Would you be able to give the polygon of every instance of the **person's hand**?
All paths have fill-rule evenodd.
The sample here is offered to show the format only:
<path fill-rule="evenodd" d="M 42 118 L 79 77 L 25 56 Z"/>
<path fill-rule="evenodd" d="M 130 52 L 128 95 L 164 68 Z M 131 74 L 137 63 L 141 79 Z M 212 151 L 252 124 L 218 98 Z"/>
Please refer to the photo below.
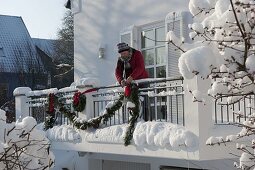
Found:
<path fill-rule="evenodd" d="M 134 79 L 130 76 L 129 76 L 126 81 L 127 84 L 130 84 L 133 80 Z"/>
<path fill-rule="evenodd" d="M 126 86 L 127 85 L 126 80 L 122 80 L 120 84 L 122 87 Z"/>

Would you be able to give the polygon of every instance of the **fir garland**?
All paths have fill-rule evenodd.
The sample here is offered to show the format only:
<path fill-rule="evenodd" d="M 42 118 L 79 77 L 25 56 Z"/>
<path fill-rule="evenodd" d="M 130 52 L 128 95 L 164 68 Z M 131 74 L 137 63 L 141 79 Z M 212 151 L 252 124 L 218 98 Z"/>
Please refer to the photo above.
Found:
<path fill-rule="evenodd" d="M 50 93 L 48 97 L 48 107 L 46 111 L 47 114 L 45 122 L 45 128 L 44 126 L 45 130 L 46 130 L 53 127 L 55 122 L 55 114 L 54 103 L 56 99 L 56 96 L 52 93 Z"/>
<path fill-rule="evenodd" d="M 135 128 L 135 123 L 136 123 L 139 116 L 139 105 L 138 88 L 136 84 L 132 84 L 131 88 L 131 93 L 128 93 L 131 95 L 126 95 L 126 93 L 122 95 L 120 95 L 118 100 L 114 103 L 112 107 L 108 108 L 106 108 L 107 113 L 103 115 L 93 118 L 87 121 L 81 122 L 75 120 L 78 118 L 75 113 L 70 111 L 70 109 L 66 107 L 64 103 L 57 103 L 61 106 L 59 111 L 63 113 L 77 129 L 85 130 L 92 127 L 94 128 L 98 128 L 99 127 L 101 123 L 106 122 L 112 117 L 116 114 L 114 113 L 121 108 L 123 104 L 124 98 L 126 98 L 130 101 L 135 104 L 135 107 L 130 109 L 130 113 L 131 117 L 129 121 L 129 125 L 127 129 L 126 134 L 124 138 L 124 145 L 126 146 L 130 144 L 133 137 L 133 133 Z M 52 117 L 48 120 L 50 121 L 45 120 L 45 129 L 47 129 L 52 128 L 55 122 L 54 118 L 53 116 L 53 120 Z M 75 95 L 76 97 L 81 99 L 80 101 L 83 100 L 84 98 L 82 99 L 81 96 L 85 97 L 85 103 L 86 103 L 86 99 L 85 95 L 83 95 L 80 92 Z M 79 105 L 77 100 L 76 102 L 77 106 Z M 79 107 L 80 109 L 83 107 Z M 49 101 L 51 101 L 50 98 Z"/>
<path fill-rule="evenodd" d="M 138 89 L 137 85 L 133 84 L 131 88 L 132 89 L 131 94 L 128 98 L 131 102 L 135 104 L 135 107 L 133 108 L 131 108 L 131 113 L 130 111 L 131 117 L 129 121 L 129 125 L 127 129 L 126 134 L 124 138 L 124 145 L 126 146 L 130 144 L 133 137 L 133 133 L 135 128 L 135 123 L 136 123 L 139 116 L 139 104 Z"/>
<path fill-rule="evenodd" d="M 115 102 L 111 108 L 107 108 L 107 113 L 103 115 L 96 117 L 84 122 L 80 122 L 76 121 L 76 117 L 77 118 L 75 114 L 65 107 L 61 107 L 60 110 L 60 112 L 64 113 L 66 117 L 70 118 L 69 119 L 77 129 L 79 129 L 86 130 L 86 129 L 91 127 L 96 128 L 98 128 L 101 122 L 105 122 L 109 120 L 113 115 L 114 117 L 115 112 L 121 108 L 124 97 L 124 95 L 121 95 L 119 99 Z"/>
<path fill-rule="evenodd" d="M 85 108 L 86 104 L 86 96 L 80 92 L 75 92 L 74 96 L 73 97 L 73 106 L 74 110 L 78 112 L 82 112 Z"/>

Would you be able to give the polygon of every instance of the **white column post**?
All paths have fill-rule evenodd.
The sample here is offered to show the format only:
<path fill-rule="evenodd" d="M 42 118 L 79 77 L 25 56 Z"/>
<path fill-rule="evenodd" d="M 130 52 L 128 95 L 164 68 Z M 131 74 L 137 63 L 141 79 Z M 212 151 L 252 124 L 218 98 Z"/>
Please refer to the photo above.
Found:
<path fill-rule="evenodd" d="M 202 79 L 198 77 L 194 77 L 193 79 L 189 80 L 184 80 L 185 97 L 184 101 L 185 107 L 185 127 L 196 135 L 197 135 L 199 139 L 199 143 L 200 157 L 202 152 L 203 147 L 207 147 L 206 144 L 206 140 L 210 137 L 210 133 L 212 128 L 214 124 L 213 123 L 212 115 L 213 109 L 213 99 L 209 96 L 207 94 L 208 89 L 210 86 L 210 80 L 202 80 Z M 193 99 L 193 95 L 189 92 L 189 90 L 194 91 L 192 90 L 197 90 L 203 94 L 202 98 L 206 101 L 204 102 L 193 102 L 192 97 Z"/>
<path fill-rule="evenodd" d="M 27 87 L 20 87 L 16 88 L 13 92 L 14 97 L 15 95 L 15 104 L 16 120 L 17 120 L 21 118 L 21 119 L 27 116 L 29 116 L 29 106 L 28 99 L 26 95 L 30 90 L 31 92 L 31 88 Z"/>

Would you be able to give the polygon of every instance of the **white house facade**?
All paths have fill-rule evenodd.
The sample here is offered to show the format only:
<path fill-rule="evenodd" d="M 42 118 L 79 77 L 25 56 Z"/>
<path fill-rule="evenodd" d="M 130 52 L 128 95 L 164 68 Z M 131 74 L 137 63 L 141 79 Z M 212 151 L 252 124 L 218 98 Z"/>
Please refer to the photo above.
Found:
<path fill-rule="evenodd" d="M 181 54 L 172 43 L 165 43 L 166 35 L 171 29 L 182 41 L 190 42 L 188 24 L 192 23 L 192 17 L 189 12 L 178 9 L 169 12 L 170 0 L 146 0 L 139 1 L 135 0 L 123 1 L 113 0 L 109 1 L 99 0 L 71 0 L 72 11 L 74 15 L 74 57 L 74 76 L 75 82 L 72 86 L 65 89 L 51 89 L 43 91 L 32 91 L 28 88 L 21 88 L 14 91 L 16 98 L 16 117 L 23 117 L 31 114 L 35 109 L 44 105 L 47 101 L 46 95 L 53 93 L 65 98 L 70 104 L 74 93 L 78 91 L 83 92 L 92 88 L 106 86 L 107 88 L 101 88 L 86 94 L 86 106 L 84 111 L 77 113 L 81 120 L 91 121 L 96 117 L 102 115 L 109 105 L 110 100 L 115 100 L 116 94 L 121 93 L 121 88 L 112 88 L 108 90 L 108 86 L 116 83 L 114 72 L 118 56 L 116 44 L 120 42 L 126 42 L 132 47 L 142 51 L 146 67 L 151 79 L 142 81 L 149 81 L 150 87 L 140 94 L 141 109 L 147 108 L 147 116 L 141 113 L 130 145 L 124 146 L 123 137 L 130 117 L 125 108 L 119 110 L 98 129 L 80 130 L 74 132 L 66 127 L 59 126 L 48 132 L 52 138 L 52 147 L 56 152 L 75 153 L 66 161 L 61 168 L 84 170 L 148 170 L 217 169 L 224 170 L 233 169 L 233 162 L 237 160 L 230 153 L 235 153 L 236 149 L 232 144 L 217 146 L 207 146 L 206 142 L 210 136 L 223 136 L 231 133 L 236 134 L 239 130 L 227 125 L 222 126 L 234 119 L 230 108 L 224 107 L 218 108 L 212 98 L 203 95 L 204 102 L 193 102 L 193 95 L 188 91 L 197 89 L 205 93 L 211 82 L 202 83 L 200 78 L 196 77 L 190 80 L 183 80 L 178 69 L 178 59 Z M 69 123 L 66 117 L 56 117 L 62 124 Z M 227 109 L 228 115 L 222 114 Z"/>
<path fill-rule="evenodd" d="M 137 1 L 133 0 L 126 2 L 113 1 L 107 2 L 109 1 L 98 0 L 100 1 L 73 1 L 73 6 L 75 13 L 74 21 L 75 25 L 75 60 L 74 58 L 75 68 L 74 75 L 76 80 L 85 77 L 97 77 L 103 85 L 115 83 L 114 70 L 118 56 L 116 44 L 120 42 L 127 42 L 130 46 L 142 51 L 145 56 L 145 63 L 151 77 L 176 76 L 178 71 L 176 66 L 178 62 L 167 56 L 178 55 L 178 51 L 174 51 L 171 46 L 161 41 L 165 41 L 165 36 L 168 31 L 173 30 L 180 36 L 188 37 L 188 31 L 187 26 L 191 16 L 186 12 L 174 13 L 168 10 L 172 4 L 165 0 L 153 1 Z M 142 36 L 143 30 L 147 37 L 159 42 L 157 42 L 147 39 Z M 171 65 L 166 65 L 168 59 L 170 64 Z M 79 7 L 75 6 L 80 3 Z"/>

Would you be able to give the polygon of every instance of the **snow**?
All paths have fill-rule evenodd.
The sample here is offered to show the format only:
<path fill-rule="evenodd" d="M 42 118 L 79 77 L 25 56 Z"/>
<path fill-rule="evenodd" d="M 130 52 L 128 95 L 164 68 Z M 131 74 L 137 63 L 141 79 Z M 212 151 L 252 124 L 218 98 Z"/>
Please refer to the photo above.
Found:
<path fill-rule="evenodd" d="M 217 61 L 215 57 L 214 53 L 210 47 L 202 46 L 190 50 L 183 54 L 181 56 L 179 59 L 179 63 L 178 65 L 180 73 L 184 76 L 184 78 L 190 79 L 194 77 L 197 74 L 201 75 L 201 77 L 206 78 L 211 72 L 211 70 L 212 66 L 216 66 L 217 65 Z"/>
<path fill-rule="evenodd" d="M 36 96 L 49 95 L 51 93 L 55 94 L 59 91 L 58 90 L 57 88 L 53 88 L 49 89 L 41 90 L 29 91 L 26 95 L 26 96 L 31 97 L 32 96 Z"/>
<path fill-rule="evenodd" d="M 63 125 L 59 126 L 55 126 L 52 128 L 47 130 L 46 133 L 47 138 L 51 140 L 58 141 L 62 142 L 60 141 L 75 143 L 79 143 L 81 142 L 81 138 L 78 132 L 71 126 L 66 125 Z"/>
<path fill-rule="evenodd" d="M 20 95 L 24 95 L 31 91 L 31 88 L 27 87 L 20 87 L 16 88 L 13 92 L 13 95 L 16 96 Z"/>
<path fill-rule="evenodd" d="M 252 55 L 248 57 L 245 64 L 247 68 L 249 73 L 253 75 L 255 75 L 255 55 Z"/>
<path fill-rule="evenodd" d="M 197 137 L 191 132 L 187 130 L 182 126 L 180 126 L 170 123 L 164 122 L 160 122 L 152 121 L 154 122 L 147 121 L 149 122 L 138 122 L 135 129 L 133 136 L 135 145 L 139 146 L 150 145 L 162 148 L 163 147 L 170 146 L 174 148 L 178 148 L 182 146 L 185 146 L 189 148 L 192 148 L 197 146 Z"/>
<path fill-rule="evenodd" d="M 208 138 L 206 142 L 206 145 L 211 145 L 216 144 L 222 142 L 223 142 L 223 137 L 216 137 L 212 136 Z"/>
<path fill-rule="evenodd" d="M 184 128 L 185 127 L 166 122 L 150 121 L 147 122 L 141 121 L 136 124 L 135 130 L 133 136 L 133 141 L 134 145 L 141 147 L 145 147 L 149 145 L 159 148 L 164 148 L 168 147 L 175 148 L 181 148 L 185 145 L 185 148 L 195 148 L 198 144 L 198 139 L 196 135 Z M 52 141 L 75 142 L 81 142 L 80 138 L 88 142 L 114 143 L 123 144 L 123 138 L 125 137 L 126 131 L 128 124 L 121 125 L 115 125 L 107 127 L 96 129 L 90 129 L 86 131 L 78 130 L 72 130 L 72 127 L 67 125 L 57 126 L 47 131 L 47 137 Z"/>
<path fill-rule="evenodd" d="M 26 117 L 20 121 L 14 122 L 7 125 L 6 120 L 5 111 L 0 110 L 0 127 L 1 125 L 0 134 L 0 155 L 3 155 L 4 149 L 8 149 L 16 146 L 18 150 L 22 149 L 24 151 L 20 153 L 18 160 L 20 161 L 19 165 L 27 163 L 26 169 L 41 169 L 41 166 L 47 166 L 50 162 L 54 160 L 54 156 L 52 152 L 48 151 L 49 144 L 49 140 L 45 137 L 45 132 L 37 127 L 37 123 L 35 119 L 31 117 Z M 0 169 L 6 169 L 5 164 L 0 164 Z M 13 153 L 8 152 L 6 156 Z"/>
<path fill-rule="evenodd" d="M 243 152 L 240 158 L 240 166 L 242 169 L 246 169 L 246 167 L 252 167 L 254 164 L 253 158 L 254 160 L 254 158 L 252 154 L 250 154 Z"/>
<path fill-rule="evenodd" d="M 96 78 L 90 77 L 86 77 L 88 78 L 82 78 L 74 82 L 71 86 L 84 86 L 82 87 L 86 86 L 90 86 L 97 87 L 100 85 L 100 80 Z"/>

